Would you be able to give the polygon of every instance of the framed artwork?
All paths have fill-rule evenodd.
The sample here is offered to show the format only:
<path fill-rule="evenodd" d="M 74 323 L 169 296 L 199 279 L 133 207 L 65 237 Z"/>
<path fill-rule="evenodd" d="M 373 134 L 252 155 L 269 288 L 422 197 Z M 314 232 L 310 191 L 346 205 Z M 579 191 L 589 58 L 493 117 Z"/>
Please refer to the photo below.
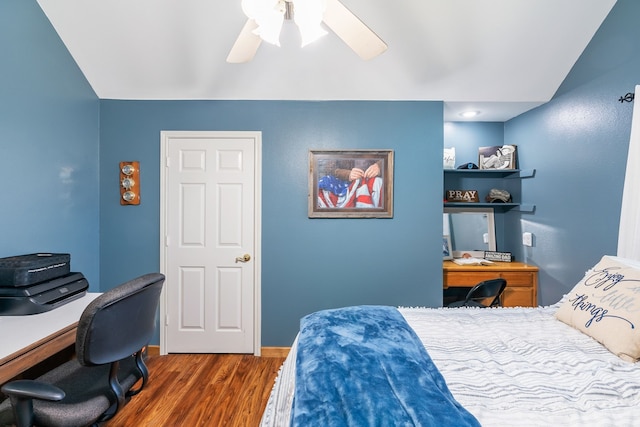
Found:
<path fill-rule="evenodd" d="M 449 235 L 443 235 L 443 260 L 449 260 L 453 259 L 452 253 L 453 255 L 451 244 L 451 240 Z"/>
<path fill-rule="evenodd" d="M 478 161 L 479 169 L 516 169 L 516 158 L 517 146 L 513 145 L 505 145 L 501 146 L 497 146 L 479 147 L 479 157 Z"/>
<path fill-rule="evenodd" d="M 308 214 L 309 218 L 393 218 L 393 150 L 309 150 L 309 171 Z"/>

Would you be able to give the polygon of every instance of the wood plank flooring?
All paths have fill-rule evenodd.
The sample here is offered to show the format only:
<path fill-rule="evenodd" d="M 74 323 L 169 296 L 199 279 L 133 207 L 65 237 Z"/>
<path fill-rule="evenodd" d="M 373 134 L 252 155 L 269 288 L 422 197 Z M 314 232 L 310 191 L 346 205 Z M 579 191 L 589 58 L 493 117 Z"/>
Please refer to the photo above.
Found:
<path fill-rule="evenodd" d="M 105 424 L 106 427 L 161 426 L 165 427 L 200 426 L 251 427 L 258 426 L 276 376 L 285 357 L 256 357 L 252 355 L 204 354 L 171 354 L 163 356 L 150 356 L 147 362 L 150 374 L 149 382 L 143 391 L 129 402 L 116 417 Z"/>

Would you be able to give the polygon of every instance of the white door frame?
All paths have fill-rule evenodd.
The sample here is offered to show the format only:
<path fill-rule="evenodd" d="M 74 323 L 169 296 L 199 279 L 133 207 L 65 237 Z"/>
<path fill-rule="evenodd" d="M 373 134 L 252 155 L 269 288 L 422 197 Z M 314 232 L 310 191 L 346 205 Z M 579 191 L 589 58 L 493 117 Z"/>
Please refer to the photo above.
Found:
<path fill-rule="evenodd" d="M 255 142 L 254 185 L 255 189 L 254 194 L 254 216 L 255 248 L 252 257 L 254 268 L 254 305 L 253 309 L 254 323 L 254 356 L 261 356 L 261 185 L 262 181 L 261 166 L 262 143 L 260 131 L 161 131 L 160 182 L 160 272 L 165 274 L 167 266 L 167 226 L 166 221 L 167 197 L 166 193 L 167 189 L 168 144 L 171 138 L 200 138 L 204 137 L 223 138 L 252 138 Z M 166 355 L 167 325 L 167 293 L 164 286 L 160 301 L 160 355 Z"/>

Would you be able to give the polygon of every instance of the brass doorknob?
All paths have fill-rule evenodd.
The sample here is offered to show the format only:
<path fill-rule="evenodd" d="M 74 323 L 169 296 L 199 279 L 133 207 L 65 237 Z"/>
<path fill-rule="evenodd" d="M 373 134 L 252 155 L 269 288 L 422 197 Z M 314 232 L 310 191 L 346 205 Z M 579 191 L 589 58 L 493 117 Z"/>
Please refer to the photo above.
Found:
<path fill-rule="evenodd" d="M 252 257 L 248 254 L 245 254 L 241 257 L 236 257 L 235 260 L 236 263 L 241 262 L 246 263 L 244 262 L 248 262 L 251 258 Z"/>

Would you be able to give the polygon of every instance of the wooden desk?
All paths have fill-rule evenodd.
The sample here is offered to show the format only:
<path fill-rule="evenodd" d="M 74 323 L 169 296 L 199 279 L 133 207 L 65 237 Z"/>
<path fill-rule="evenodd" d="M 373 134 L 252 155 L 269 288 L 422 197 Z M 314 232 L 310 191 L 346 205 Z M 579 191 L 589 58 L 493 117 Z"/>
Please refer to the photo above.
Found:
<path fill-rule="evenodd" d="M 21 316 L 0 316 L 0 384 L 4 383 L 31 367 L 75 343 L 77 324 L 82 313 L 86 306 L 97 297 L 100 293 L 88 293 L 84 296 L 50 311 L 38 314 Z"/>
<path fill-rule="evenodd" d="M 482 281 L 495 278 L 504 278 L 507 282 L 507 286 L 501 297 L 502 305 L 506 307 L 514 307 L 518 306 L 529 307 L 537 306 L 537 295 L 538 267 L 529 265 L 519 262 L 497 262 L 491 265 L 483 266 L 462 266 L 450 261 L 443 261 L 443 285 L 444 289 L 452 287 L 471 287 Z"/>

